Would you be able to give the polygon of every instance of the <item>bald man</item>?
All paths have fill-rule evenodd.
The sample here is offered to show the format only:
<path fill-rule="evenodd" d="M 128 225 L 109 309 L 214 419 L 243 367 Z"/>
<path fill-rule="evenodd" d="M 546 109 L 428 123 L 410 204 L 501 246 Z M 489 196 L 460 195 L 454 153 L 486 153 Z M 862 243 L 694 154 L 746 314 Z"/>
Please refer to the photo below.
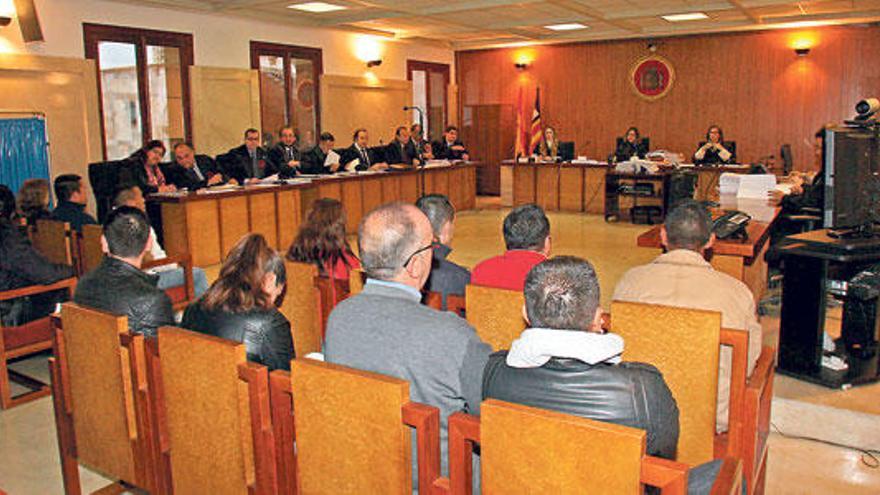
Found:
<path fill-rule="evenodd" d="M 362 266 L 369 278 L 362 292 L 338 304 L 328 318 L 324 358 L 329 362 L 396 377 L 408 381 L 412 400 L 438 407 L 441 413 L 441 429 L 440 436 L 442 471 L 447 475 L 447 417 L 458 410 L 479 415 L 482 376 L 491 348 L 479 339 L 474 330 L 465 320 L 450 312 L 441 312 L 420 304 L 422 289 L 430 273 L 432 261 L 433 231 L 428 218 L 415 206 L 399 203 L 390 203 L 370 212 L 361 222 L 358 239 Z"/>

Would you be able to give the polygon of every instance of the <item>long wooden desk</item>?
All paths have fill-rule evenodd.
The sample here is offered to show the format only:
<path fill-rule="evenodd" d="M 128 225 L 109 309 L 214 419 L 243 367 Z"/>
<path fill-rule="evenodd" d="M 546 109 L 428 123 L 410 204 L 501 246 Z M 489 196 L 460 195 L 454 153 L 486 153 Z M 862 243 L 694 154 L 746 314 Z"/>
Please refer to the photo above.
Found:
<path fill-rule="evenodd" d="M 769 245 L 770 229 L 779 212 L 779 208 L 767 205 L 766 201 L 756 200 L 737 200 L 733 198 L 721 197 L 721 210 L 736 209 L 747 213 L 753 217 L 746 228 L 748 237 L 744 240 L 716 240 L 712 249 L 710 261 L 714 268 L 744 282 L 752 292 L 756 302 L 762 298 L 766 289 L 767 273 L 767 265 L 764 258 Z M 662 249 L 660 230 L 662 226 L 658 225 L 640 235 L 637 239 L 637 246 Z M 712 214 L 722 214 L 719 209 Z"/>
<path fill-rule="evenodd" d="M 512 160 L 506 160 L 501 163 L 502 206 L 516 206 L 534 202 L 549 211 L 567 211 L 603 214 L 605 209 L 605 174 L 612 168 L 605 164 L 585 163 L 517 163 Z M 748 166 L 711 166 L 688 168 L 698 175 L 695 198 L 700 201 L 719 201 L 718 186 L 721 174 L 725 172 L 744 173 L 748 170 Z M 630 207 L 631 199 L 622 198 L 621 209 Z"/>
<path fill-rule="evenodd" d="M 307 211 L 314 200 L 323 197 L 338 199 L 345 205 L 348 232 L 355 232 L 361 219 L 365 213 L 384 203 L 399 201 L 413 203 L 423 194 L 437 193 L 447 195 L 457 210 L 474 209 L 476 199 L 476 163 L 467 163 L 450 166 L 430 167 L 419 170 L 323 177 L 304 184 L 249 186 L 232 190 L 151 195 L 147 200 L 160 204 L 165 248 L 170 255 L 189 253 L 195 266 L 205 266 L 219 263 L 234 244 L 244 235 L 251 232 L 262 234 L 271 246 L 283 251 L 291 244 Z"/>

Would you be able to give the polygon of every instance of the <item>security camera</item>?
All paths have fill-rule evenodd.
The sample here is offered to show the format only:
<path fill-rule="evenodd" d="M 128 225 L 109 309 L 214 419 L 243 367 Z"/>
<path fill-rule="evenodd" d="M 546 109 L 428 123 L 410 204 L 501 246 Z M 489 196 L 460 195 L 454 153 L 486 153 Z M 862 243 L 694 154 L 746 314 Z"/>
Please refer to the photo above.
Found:
<path fill-rule="evenodd" d="M 880 111 L 880 99 L 876 98 L 868 98 L 860 101 L 856 104 L 855 109 L 858 114 L 856 118 L 858 120 L 865 120 L 869 118 L 877 112 Z"/>

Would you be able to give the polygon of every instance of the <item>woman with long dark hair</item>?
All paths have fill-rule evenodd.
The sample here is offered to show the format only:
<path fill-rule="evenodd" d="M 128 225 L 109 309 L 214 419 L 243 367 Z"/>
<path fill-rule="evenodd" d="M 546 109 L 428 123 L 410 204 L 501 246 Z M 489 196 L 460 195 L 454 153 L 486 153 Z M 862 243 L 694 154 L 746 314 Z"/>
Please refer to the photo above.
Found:
<path fill-rule="evenodd" d="M 320 273 L 333 279 L 348 280 L 350 270 L 360 268 L 360 264 L 350 247 L 346 239 L 345 211 L 342 203 L 337 200 L 328 198 L 321 198 L 314 202 L 306 220 L 289 249 L 286 256 L 288 260 L 315 264 L 318 268 Z"/>
<path fill-rule="evenodd" d="M 186 310 L 181 325 L 185 328 L 243 343 L 249 360 L 266 365 L 270 370 L 279 369 L 288 370 L 290 361 L 294 356 L 294 351 L 290 323 L 277 309 L 281 303 L 286 285 L 286 274 L 283 258 L 269 246 L 263 236 L 258 234 L 248 234 L 233 247 L 223 264 L 218 278 L 202 298 L 190 305 Z"/>
<path fill-rule="evenodd" d="M 176 187 L 167 181 L 159 165 L 166 152 L 164 143 L 159 140 L 151 140 L 127 158 L 130 181 L 139 186 L 145 196 L 150 193 L 171 191 L 175 191 Z"/>
<path fill-rule="evenodd" d="M 710 125 L 706 133 L 706 141 L 702 143 L 693 156 L 694 163 L 698 165 L 707 165 L 735 163 L 736 157 L 735 143 L 729 142 L 725 142 L 722 129 L 716 125 Z"/>

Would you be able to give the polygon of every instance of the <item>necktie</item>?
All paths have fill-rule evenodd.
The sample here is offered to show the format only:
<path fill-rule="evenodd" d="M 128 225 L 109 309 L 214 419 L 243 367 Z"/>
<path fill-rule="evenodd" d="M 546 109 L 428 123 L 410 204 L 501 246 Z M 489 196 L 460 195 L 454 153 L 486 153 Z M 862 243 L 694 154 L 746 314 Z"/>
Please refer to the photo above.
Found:
<path fill-rule="evenodd" d="M 369 167 L 370 165 L 369 159 L 366 151 L 367 150 L 362 148 L 361 151 L 361 161 L 363 166 Z"/>
<path fill-rule="evenodd" d="M 251 155 L 252 175 L 255 178 L 261 178 L 261 172 L 259 168 L 256 151 L 250 151 Z"/>
<path fill-rule="evenodd" d="M 197 163 L 194 163 L 192 169 L 192 170 L 196 176 L 199 181 L 204 181 L 205 179 L 199 168 Z"/>

